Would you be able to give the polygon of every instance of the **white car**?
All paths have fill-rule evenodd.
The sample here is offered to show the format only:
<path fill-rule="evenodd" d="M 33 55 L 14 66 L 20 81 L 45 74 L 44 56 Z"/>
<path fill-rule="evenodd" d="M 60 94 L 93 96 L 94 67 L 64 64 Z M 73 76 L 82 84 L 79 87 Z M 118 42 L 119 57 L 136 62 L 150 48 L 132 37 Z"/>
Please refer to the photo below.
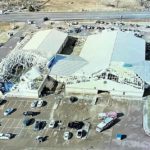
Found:
<path fill-rule="evenodd" d="M 45 137 L 39 136 L 37 136 L 36 139 L 39 143 L 43 142 L 44 138 Z"/>
<path fill-rule="evenodd" d="M 37 106 L 38 108 L 43 106 L 43 102 L 45 102 L 43 100 L 39 100 L 37 103 Z"/>
<path fill-rule="evenodd" d="M 15 109 L 11 108 L 7 108 L 4 112 L 4 116 L 7 116 L 10 115 L 13 111 Z"/>
<path fill-rule="evenodd" d="M 38 102 L 38 100 L 34 100 L 31 104 L 31 106 L 30 104 L 31 108 L 35 108 L 37 106 Z"/>
<path fill-rule="evenodd" d="M 49 128 L 54 128 L 55 126 L 55 122 L 56 124 L 55 120 L 51 120 L 49 124 Z"/>
<path fill-rule="evenodd" d="M 67 140 L 71 139 L 72 135 L 72 133 L 68 131 L 64 132 L 63 138 L 65 139 L 63 140 Z"/>
<path fill-rule="evenodd" d="M 6 140 L 5 139 L 7 140 L 12 138 L 12 134 L 10 133 L 0 133 L 0 139 Z"/>

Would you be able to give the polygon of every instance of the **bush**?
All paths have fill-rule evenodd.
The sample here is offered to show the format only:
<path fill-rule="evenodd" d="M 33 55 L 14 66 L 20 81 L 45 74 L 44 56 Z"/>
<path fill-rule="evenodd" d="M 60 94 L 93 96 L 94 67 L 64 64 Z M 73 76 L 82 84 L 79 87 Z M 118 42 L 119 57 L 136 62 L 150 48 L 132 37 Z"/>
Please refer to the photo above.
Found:
<path fill-rule="evenodd" d="M 30 12 L 34 12 L 35 10 L 35 9 L 31 4 L 28 9 Z"/>

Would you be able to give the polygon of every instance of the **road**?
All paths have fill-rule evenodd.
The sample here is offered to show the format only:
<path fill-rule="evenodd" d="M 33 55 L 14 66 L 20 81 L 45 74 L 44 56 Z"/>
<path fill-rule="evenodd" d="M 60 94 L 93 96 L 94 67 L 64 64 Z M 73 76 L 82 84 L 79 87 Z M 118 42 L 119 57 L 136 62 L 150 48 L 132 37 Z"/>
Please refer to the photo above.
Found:
<path fill-rule="evenodd" d="M 135 12 L 129 11 L 131 12 L 40 12 L 28 13 L 30 12 L 24 13 L 21 12 L 17 13 L 13 13 L 0 15 L 0 21 L 25 21 L 29 19 L 34 20 L 40 20 L 44 17 L 46 16 L 53 20 L 67 20 L 84 19 L 89 19 L 93 20 L 98 19 L 133 19 L 150 19 L 150 12 L 146 11 L 139 11 Z"/>
<path fill-rule="evenodd" d="M 11 50 L 15 48 L 16 45 L 19 40 L 20 36 L 22 36 L 23 33 L 25 29 L 25 26 L 24 28 L 20 30 L 5 43 L 4 46 L 0 47 L 0 63 L 4 57 L 5 58 L 8 54 L 9 54 Z"/>

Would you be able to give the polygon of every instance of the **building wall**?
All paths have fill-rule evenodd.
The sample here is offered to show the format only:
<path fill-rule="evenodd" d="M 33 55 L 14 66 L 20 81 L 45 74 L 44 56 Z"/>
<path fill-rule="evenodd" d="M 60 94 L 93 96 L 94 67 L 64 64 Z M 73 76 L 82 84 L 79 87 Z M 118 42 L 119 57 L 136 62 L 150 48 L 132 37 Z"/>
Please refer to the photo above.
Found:
<path fill-rule="evenodd" d="M 59 52 L 60 54 L 62 50 L 65 46 L 68 40 L 68 37 L 67 37 L 64 42 L 64 44 L 63 42 L 57 53 L 59 54 Z"/>
<path fill-rule="evenodd" d="M 39 97 L 38 94 L 38 90 L 26 90 L 22 92 L 13 91 L 6 94 L 6 97 L 12 97 L 25 98 L 38 98 Z"/>
<path fill-rule="evenodd" d="M 87 82 L 83 82 L 74 84 L 67 84 L 66 87 L 66 93 L 82 93 L 97 94 L 98 92 L 98 90 L 104 91 L 108 91 L 111 95 L 123 96 L 127 97 L 134 96 L 138 97 L 142 97 L 144 92 L 144 89 L 141 89 L 135 88 L 129 85 L 118 83 L 114 81 L 106 80 L 101 79 L 101 80 Z"/>
<path fill-rule="evenodd" d="M 39 87 L 38 92 L 38 98 L 40 96 L 43 89 L 45 85 L 45 84 L 48 80 L 48 76 L 45 76 L 44 80 L 43 81 Z"/>

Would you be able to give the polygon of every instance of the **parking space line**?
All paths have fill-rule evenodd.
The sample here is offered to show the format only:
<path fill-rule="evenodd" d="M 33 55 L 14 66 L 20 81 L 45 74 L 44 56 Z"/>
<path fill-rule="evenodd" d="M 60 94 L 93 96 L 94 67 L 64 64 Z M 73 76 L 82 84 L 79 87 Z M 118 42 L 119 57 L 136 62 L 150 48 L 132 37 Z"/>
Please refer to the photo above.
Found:
<path fill-rule="evenodd" d="M 9 100 L 7 104 L 6 103 L 6 108 L 9 108 L 9 106 L 11 103 Z"/>
<path fill-rule="evenodd" d="M 20 130 L 17 134 L 19 137 L 20 135 L 21 134 L 23 129 L 25 128 L 23 126 L 21 129 L 20 127 Z"/>
<path fill-rule="evenodd" d="M 24 119 L 20 119 L 17 125 L 19 125 L 16 127 L 21 127 L 19 128 L 23 127 L 23 122 L 22 124 L 23 120 Z"/>
<path fill-rule="evenodd" d="M 18 128 L 22 127 L 22 123 L 21 123 L 23 119 L 19 119 L 19 121 L 16 126 Z M 21 125 L 21 126 L 20 127 L 20 125 Z"/>
<path fill-rule="evenodd" d="M 51 130 L 50 138 L 51 137 L 52 137 L 54 133 L 54 130 Z"/>
<path fill-rule="evenodd" d="M 9 127 L 5 127 L 9 129 L 7 131 L 8 133 L 10 129 L 15 127 L 13 127 L 13 126 L 16 120 L 17 119 L 13 119 L 13 120 Z"/>
<path fill-rule="evenodd" d="M 15 104 L 16 106 L 17 101 L 15 101 L 11 107 L 14 108 Z"/>
<path fill-rule="evenodd" d="M 20 134 L 21 134 L 23 129 L 24 129 L 23 125 L 20 131 L 17 135 L 20 136 Z"/>
<path fill-rule="evenodd" d="M 28 103 L 28 100 L 24 106 L 24 108 L 28 105 L 29 101 Z"/>
<path fill-rule="evenodd" d="M 32 133 L 31 131 L 30 137 L 33 137 L 34 133 L 35 134 L 34 130 Z"/>
<path fill-rule="evenodd" d="M 6 124 L 8 123 L 10 119 L 7 119 L 4 125 L 1 126 L 3 126 L 1 130 L 0 131 L 1 133 L 5 127 L 6 129 Z"/>
<path fill-rule="evenodd" d="M 19 105 L 18 106 L 18 110 L 20 108 L 23 103 L 21 100 Z"/>

